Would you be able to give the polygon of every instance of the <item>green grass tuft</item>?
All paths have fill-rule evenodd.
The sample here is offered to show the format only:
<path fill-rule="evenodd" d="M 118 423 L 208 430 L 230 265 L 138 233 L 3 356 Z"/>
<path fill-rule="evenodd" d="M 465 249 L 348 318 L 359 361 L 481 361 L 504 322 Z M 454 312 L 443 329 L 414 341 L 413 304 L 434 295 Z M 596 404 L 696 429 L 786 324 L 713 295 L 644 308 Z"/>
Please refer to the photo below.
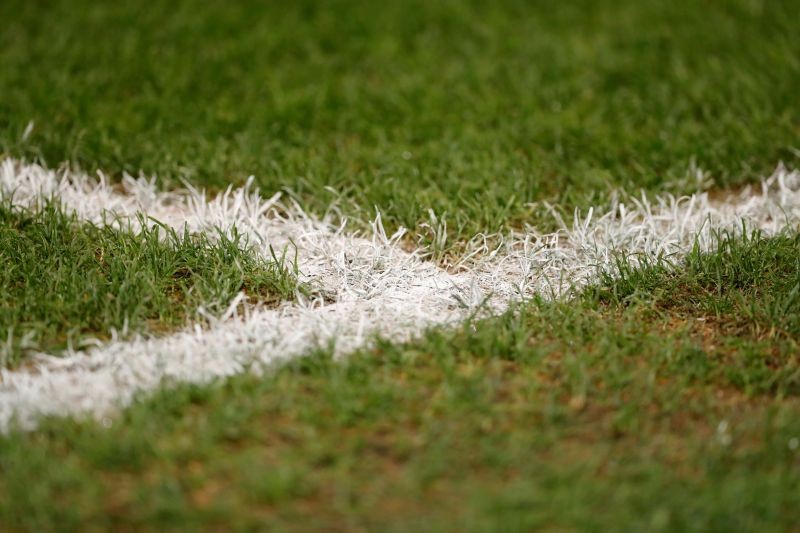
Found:
<path fill-rule="evenodd" d="M 230 238 L 220 234 L 215 237 L 178 232 L 152 220 L 141 220 L 142 230 L 118 230 L 108 224 L 98 225 L 78 221 L 74 215 L 66 214 L 58 205 L 50 203 L 35 212 L 20 209 L 7 202 L 0 203 L 0 319 L 2 366 L 18 364 L 29 350 L 57 351 L 69 346 L 80 347 L 87 337 L 106 339 L 113 328 L 122 334 L 147 330 L 156 333 L 182 326 L 190 319 L 202 319 L 196 312 L 201 305 L 211 314 L 223 311 L 239 291 L 244 291 L 252 301 L 268 304 L 293 297 L 298 285 L 294 273 L 283 261 L 263 261 L 250 253 L 242 236 L 234 232 Z"/>
<path fill-rule="evenodd" d="M 746 334 L 768 338 L 800 338 L 800 234 L 786 233 L 767 239 L 758 231 L 747 232 L 744 227 L 742 232 L 721 232 L 716 235 L 716 248 L 709 252 L 702 252 L 696 246 L 685 260 L 680 262 L 658 261 L 643 268 L 633 268 L 621 261 L 618 273 L 607 275 L 595 295 L 606 301 L 622 304 L 632 303 L 642 299 L 671 313 L 680 313 L 708 319 L 731 335 Z"/>

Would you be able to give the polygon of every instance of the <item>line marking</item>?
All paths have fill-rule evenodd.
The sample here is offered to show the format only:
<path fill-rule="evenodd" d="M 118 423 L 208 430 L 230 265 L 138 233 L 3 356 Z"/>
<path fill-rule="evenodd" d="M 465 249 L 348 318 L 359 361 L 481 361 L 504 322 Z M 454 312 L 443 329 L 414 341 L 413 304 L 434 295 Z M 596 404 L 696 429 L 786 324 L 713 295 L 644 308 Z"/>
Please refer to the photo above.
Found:
<path fill-rule="evenodd" d="M 275 362 L 308 353 L 316 347 L 332 345 L 339 356 L 368 345 L 377 336 L 396 342 L 410 339 L 433 326 L 453 326 L 478 312 L 497 315 L 515 301 L 539 294 L 549 298 L 564 296 L 595 279 L 599 269 L 613 269 L 616 252 L 628 254 L 631 261 L 662 256 L 680 259 L 696 241 L 704 249 L 714 244 L 714 230 L 741 228 L 742 221 L 770 236 L 788 227 L 796 231 L 800 217 L 800 172 L 779 168 L 755 190 L 749 189 L 720 201 L 712 201 L 705 192 L 687 197 L 631 198 L 602 214 L 592 208 L 552 234 L 540 234 L 533 230 L 506 235 L 499 249 L 472 249 L 461 273 L 451 273 L 423 259 L 424 251 L 406 252 L 399 247 L 402 230 L 388 236 L 378 215 L 367 234 L 348 233 L 345 225 L 307 215 L 296 205 L 283 205 L 278 195 L 263 198 L 250 186 L 230 190 L 209 201 L 202 191 L 158 192 L 152 179 L 124 177 L 120 187 L 77 173 L 54 171 L 8 159 L 0 163 L 0 195 L 13 198 L 15 204 L 36 208 L 46 198 L 56 198 L 83 219 L 98 222 L 116 215 L 118 224 L 133 222 L 140 212 L 173 226 L 200 232 L 237 227 L 267 259 L 270 245 L 278 249 L 296 243 L 301 277 L 327 295 L 326 299 L 289 301 L 272 310 L 250 306 L 238 315 L 236 302 L 207 328 L 192 327 L 164 337 L 137 336 L 58 356 L 39 354 L 26 367 L 12 371 L 0 368 L 0 432 L 12 426 L 32 430 L 41 416 L 90 416 L 102 420 L 130 403 L 138 394 L 177 382 L 201 383 L 247 371 L 260 372 Z"/>

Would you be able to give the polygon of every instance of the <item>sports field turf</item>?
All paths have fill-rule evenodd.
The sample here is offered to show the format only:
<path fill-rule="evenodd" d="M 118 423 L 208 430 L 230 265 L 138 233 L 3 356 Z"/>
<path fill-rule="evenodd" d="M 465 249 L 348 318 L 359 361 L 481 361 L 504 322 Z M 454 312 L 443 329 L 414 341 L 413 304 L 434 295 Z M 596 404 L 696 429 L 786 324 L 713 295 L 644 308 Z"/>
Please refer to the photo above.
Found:
<path fill-rule="evenodd" d="M 796 1 L 354 2 L 9 2 L 0 3 L 0 404 L 0 530 L 162 529 L 425 530 L 793 530 L 800 521 L 800 188 L 800 45 Z M 689 234 L 695 202 L 716 215 Z M 94 371 L 101 386 L 78 395 L 46 386 L 76 390 Z M 763 211 L 747 202 L 780 164 L 785 168 L 763 186 Z M 109 383 L 120 382 L 120 408 L 107 410 Z M 167 353 L 184 340 L 193 339 L 180 362 Z M 621 221 L 632 209 L 639 214 L 630 236 Z M 673 205 L 664 196 L 708 193 Z M 512 274 L 522 279 L 516 299 L 508 295 Z M 156 176 L 155 187 L 124 176 Z M 439 301 L 452 284 L 452 309 Z M 555 281 L 576 289 L 543 291 Z"/>

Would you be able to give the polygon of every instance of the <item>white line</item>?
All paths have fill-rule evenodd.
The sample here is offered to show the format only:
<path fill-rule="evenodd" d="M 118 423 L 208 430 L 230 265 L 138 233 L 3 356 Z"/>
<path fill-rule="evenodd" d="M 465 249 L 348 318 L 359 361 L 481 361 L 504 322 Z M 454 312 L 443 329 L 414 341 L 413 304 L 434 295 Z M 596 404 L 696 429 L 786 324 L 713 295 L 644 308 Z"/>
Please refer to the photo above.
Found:
<path fill-rule="evenodd" d="M 458 274 L 449 273 L 422 259 L 422 251 L 407 253 L 397 246 L 402 234 L 386 235 L 378 217 L 367 235 L 353 234 L 329 220 L 309 217 L 296 206 L 280 205 L 277 195 L 265 200 L 250 188 L 230 190 L 209 202 L 201 192 L 158 193 L 152 180 L 125 178 L 121 189 L 80 174 L 52 171 L 6 159 L 0 166 L 0 193 L 20 205 L 33 206 L 52 196 L 83 218 L 97 222 L 110 213 L 127 218 L 141 212 L 177 227 L 186 225 L 193 231 L 236 228 L 247 234 L 258 251 L 268 257 L 269 244 L 278 249 L 295 242 L 303 280 L 316 285 L 332 304 L 320 300 L 285 303 L 276 309 L 248 308 L 242 316 L 235 316 L 235 305 L 208 329 L 194 327 L 165 337 L 118 340 L 58 357 L 39 354 L 32 365 L 14 371 L 0 370 L 0 431 L 12 424 L 31 430 L 42 415 L 88 415 L 101 418 L 130 403 L 137 394 L 174 382 L 202 382 L 251 370 L 260 371 L 275 361 L 308 353 L 311 349 L 333 343 L 337 354 L 345 354 L 368 344 L 377 335 L 396 342 L 409 339 L 431 326 L 457 324 L 481 308 L 498 314 L 513 301 L 535 294 L 559 296 L 594 279 L 599 268 L 613 268 L 614 252 L 681 257 L 696 240 L 704 247 L 713 243 L 713 230 L 740 227 L 742 220 L 770 235 L 788 226 L 796 227 L 800 216 L 800 173 L 780 169 L 762 184 L 758 194 L 748 190 L 719 202 L 712 202 L 706 193 L 682 198 L 632 199 L 599 216 L 592 208 L 555 233 L 543 235 L 530 230 L 507 236 L 499 250 L 479 250 Z"/>

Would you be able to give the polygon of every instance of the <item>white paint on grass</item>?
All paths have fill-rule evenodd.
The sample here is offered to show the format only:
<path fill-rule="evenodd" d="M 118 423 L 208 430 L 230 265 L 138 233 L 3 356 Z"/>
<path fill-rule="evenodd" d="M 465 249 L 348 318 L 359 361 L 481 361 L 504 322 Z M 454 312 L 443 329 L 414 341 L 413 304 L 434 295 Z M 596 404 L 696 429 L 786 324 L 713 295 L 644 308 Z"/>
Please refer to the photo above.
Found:
<path fill-rule="evenodd" d="M 197 326 L 163 337 L 116 340 L 57 357 L 39 353 L 31 364 L 14 371 L 0 370 L 0 431 L 13 425 L 33 429 L 39 416 L 87 415 L 99 418 L 130 403 L 136 395 L 174 382 L 202 382 L 247 371 L 260 371 L 276 361 L 309 353 L 315 348 L 333 345 L 339 356 L 365 346 L 377 336 L 394 341 L 408 340 L 430 327 L 456 324 L 478 313 L 500 313 L 514 301 L 536 294 L 552 297 L 564 295 L 594 279 L 600 269 L 612 269 L 617 253 L 634 254 L 629 258 L 667 256 L 679 259 L 696 242 L 706 248 L 714 242 L 714 230 L 741 228 L 742 221 L 771 235 L 800 221 L 800 173 L 779 169 L 755 191 L 748 190 L 717 202 L 704 193 L 682 198 L 660 197 L 651 202 L 631 198 L 602 214 L 590 209 L 553 234 L 540 234 L 532 229 L 506 236 L 501 247 L 491 250 L 484 245 L 475 247 L 455 274 L 424 260 L 425 251 L 405 252 L 398 246 L 403 232 L 387 236 L 378 217 L 367 234 L 348 233 L 346 226 L 305 215 L 297 206 L 280 204 L 278 195 L 266 199 L 250 188 L 231 190 L 210 201 L 199 190 L 165 193 L 157 191 L 152 180 L 125 178 L 120 187 L 76 173 L 52 171 L 6 159 L 0 166 L 0 194 L 20 205 L 34 208 L 47 198 L 55 198 L 84 219 L 97 222 L 115 217 L 119 225 L 142 213 L 178 228 L 186 226 L 193 231 L 229 230 L 234 226 L 248 237 L 258 253 L 270 258 L 270 248 L 296 247 L 301 277 L 326 297 L 285 303 L 273 310 L 249 306 L 237 315 L 238 301 L 206 328 Z"/>

